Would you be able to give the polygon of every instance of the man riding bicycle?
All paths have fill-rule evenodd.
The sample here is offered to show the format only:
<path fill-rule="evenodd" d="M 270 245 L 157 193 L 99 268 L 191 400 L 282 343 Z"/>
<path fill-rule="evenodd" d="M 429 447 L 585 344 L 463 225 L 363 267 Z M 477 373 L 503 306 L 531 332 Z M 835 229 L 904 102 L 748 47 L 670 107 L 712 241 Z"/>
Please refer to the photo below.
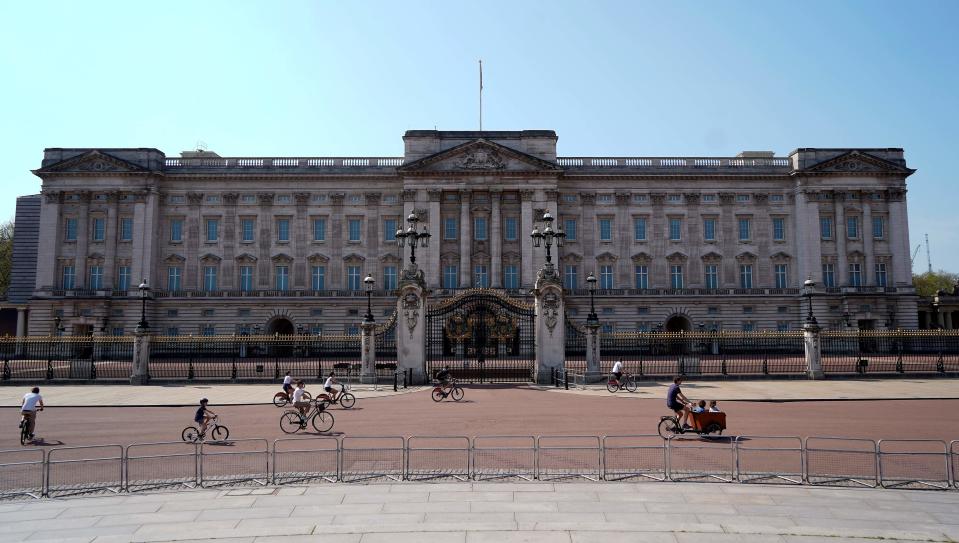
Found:
<path fill-rule="evenodd" d="M 687 428 L 691 427 L 687 423 L 690 412 L 689 401 L 681 392 L 680 385 L 684 379 L 680 376 L 674 378 L 673 383 L 669 388 L 667 394 L 666 403 L 667 407 L 675 413 L 679 423 L 681 424 L 682 428 Z"/>
<path fill-rule="evenodd" d="M 205 434 L 209 421 L 216 417 L 215 413 L 207 408 L 208 401 L 207 397 L 200 400 L 200 406 L 195 414 L 194 421 L 199 425 L 200 435 Z"/>
<path fill-rule="evenodd" d="M 36 412 L 43 409 L 44 406 L 42 398 L 39 393 L 40 391 L 39 387 L 33 387 L 31 392 L 24 395 L 21 407 L 21 419 L 20 424 L 21 428 L 26 424 L 29 439 L 33 439 L 36 422 Z"/>
<path fill-rule="evenodd" d="M 283 380 L 282 387 L 283 391 L 286 393 L 288 398 L 291 398 L 294 390 L 292 383 L 292 379 L 291 375 L 289 371 L 287 371 Z"/>
<path fill-rule="evenodd" d="M 446 365 L 444 368 L 438 371 L 435 377 L 442 389 L 450 389 L 452 382 L 452 378 L 449 365 Z"/>
<path fill-rule="evenodd" d="M 623 365 L 621 360 L 618 360 L 614 365 L 611 372 L 614 378 L 618 382 L 620 382 L 622 377 L 623 371 Z"/>
<path fill-rule="evenodd" d="M 324 391 L 330 395 L 331 401 L 335 403 L 338 395 L 338 391 L 332 386 L 335 384 L 339 384 L 339 381 L 335 378 L 335 374 L 332 370 L 329 375 L 324 384 Z"/>
<path fill-rule="evenodd" d="M 296 388 L 293 392 L 291 398 L 291 402 L 296 409 L 300 412 L 301 416 L 306 416 L 307 409 L 310 407 L 310 402 L 303 398 L 305 391 L 305 383 L 301 380 L 297 380 L 296 384 Z"/>

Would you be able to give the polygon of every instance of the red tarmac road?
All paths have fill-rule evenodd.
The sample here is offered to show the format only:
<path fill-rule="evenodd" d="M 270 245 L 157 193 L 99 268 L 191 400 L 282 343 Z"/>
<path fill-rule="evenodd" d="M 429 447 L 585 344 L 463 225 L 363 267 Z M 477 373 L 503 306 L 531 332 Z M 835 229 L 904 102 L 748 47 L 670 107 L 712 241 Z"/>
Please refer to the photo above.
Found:
<path fill-rule="evenodd" d="M 330 408 L 336 419 L 333 435 L 359 436 L 464 435 L 614 435 L 655 433 L 660 415 L 668 414 L 662 399 L 629 399 L 536 390 L 522 386 L 509 387 L 467 386 L 464 401 L 433 403 L 428 390 L 401 395 L 365 399 L 360 396 L 354 409 Z M 727 435 L 845 436 L 878 439 L 959 439 L 959 399 L 939 400 L 829 401 L 805 402 L 720 402 L 728 417 Z M 196 407 L 85 407 L 57 408 L 54 404 L 39 415 L 37 434 L 47 446 L 72 446 L 180 440 L 181 429 L 190 424 Z M 210 407 L 221 416 L 221 422 L 229 426 L 231 439 L 288 437 L 279 429 L 279 419 L 284 410 L 268 405 L 219 407 L 213 402 Z M 0 420 L 5 421 L 7 430 L 0 433 L 0 449 L 19 448 L 16 409 L 0 408 Z M 316 435 L 311 428 L 299 435 Z"/>

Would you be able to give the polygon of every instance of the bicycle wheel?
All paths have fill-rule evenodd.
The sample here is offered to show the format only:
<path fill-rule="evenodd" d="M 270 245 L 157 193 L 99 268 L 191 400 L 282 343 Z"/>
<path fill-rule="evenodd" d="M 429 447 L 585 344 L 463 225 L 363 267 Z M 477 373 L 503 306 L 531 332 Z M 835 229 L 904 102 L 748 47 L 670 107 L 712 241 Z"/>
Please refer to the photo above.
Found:
<path fill-rule="evenodd" d="M 302 400 L 308 402 L 312 401 L 312 396 L 308 391 L 304 391 L 303 395 Z"/>
<path fill-rule="evenodd" d="M 611 393 L 616 393 L 619 389 L 619 382 L 614 379 L 615 378 L 610 377 L 607 381 L 607 390 Z"/>
<path fill-rule="evenodd" d="M 283 392 L 279 392 L 274 395 L 273 399 L 273 403 L 276 407 L 281 408 L 288 404 L 288 399 L 287 395 Z"/>
<path fill-rule="evenodd" d="M 463 399 L 464 395 L 464 390 L 458 386 L 454 386 L 450 394 L 453 400 L 458 402 Z"/>
<path fill-rule="evenodd" d="M 216 441 L 226 441 L 229 436 L 229 431 L 227 427 L 219 425 L 213 429 L 212 434 L 212 438 Z"/>
<path fill-rule="evenodd" d="M 637 388 L 637 383 L 634 376 L 631 375 L 626 378 L 625 387 L 628 392 L 636 392 Z"/>
<path fill-rule="evenodd" d="M 442 401 L 442 400 L 445 396 L 440 388 L 434 388 L 432 393 L 432 397 L 433 401 L 438 402 Z"/>
<path fill-rule="evenodd" d="M 343 393 L 338 400 L 341 406 L 346 409 L 352 408 L 355 405 L 356 399 L 354 395 L 350 393 Z"/>
<path fill-rule="evenodd" d="M 678 419 L 673 417 L 667 417 L 660 420 L 658 427 L 658 433 L 663 439 L 667 439 L 675 435 L 683 433 L 680 429 Z"/>
<path fill-rule="evenodd" d="M 283 432 L 287 434 L 292 434 L 298 432 L 301 428 L 301 418 L 297 412 L 293 411 L 287 411 L 280 417 L 280 427 Z"/>
<path fill-rule="evenodd" d="M 27 421 L 23 420 L 21 422 L 20 442 L 22 446 L 26 444 L 29 440 L 29 436 L 28 425 Z"/>
<path fill-rule="evenodd" d="M 182 440 L 186 442 L 196 442 L 199 438 L 199 429 L 193 426 L 189 426 L 184 429 L 181 434 Z"/>
<path fill-rule="evenodd" d="M 315 430 L 322 433 L 331 430 L 334 424 L 334 418 L 332 414 L 326 411 L 319 411 L 312 419 L 312 424 Z"/>

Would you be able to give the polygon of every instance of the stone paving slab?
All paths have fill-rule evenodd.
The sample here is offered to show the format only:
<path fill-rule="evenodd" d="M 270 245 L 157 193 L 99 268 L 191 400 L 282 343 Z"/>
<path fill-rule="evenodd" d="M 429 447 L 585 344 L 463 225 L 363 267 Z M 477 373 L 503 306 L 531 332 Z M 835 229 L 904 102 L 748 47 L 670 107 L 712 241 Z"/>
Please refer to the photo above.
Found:
<path fill-rule="evenodd" d="M 953 541 L 959 537 L 959 492 L 869 489 L 800 488 L 770 485 L 732 485 L 693 483 L 503 483 L 465 483 L 453 484 L 344 484 L 189 491 L 127 495 L 61 498 L 0 504 L 0 541 L 75 541 L 89 543 L 175 541 L 238 542 L 250 543 L 314 541 L 340 543 L 427 541 L 433 539 L 464 542 L 602 542 L 639 541 L 678 543 L 692 541 L 806 543 L 825 541 Z"/>

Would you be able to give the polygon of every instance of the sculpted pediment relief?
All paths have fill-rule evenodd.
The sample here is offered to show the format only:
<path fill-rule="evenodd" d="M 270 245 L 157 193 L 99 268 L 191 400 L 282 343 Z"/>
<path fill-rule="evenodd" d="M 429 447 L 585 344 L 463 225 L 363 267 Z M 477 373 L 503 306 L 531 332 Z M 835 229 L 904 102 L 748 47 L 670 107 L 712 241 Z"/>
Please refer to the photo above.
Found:
<path fill-rule="evenodd" d="M 255 262 L 257 261 L 257 257 L 248 253 L 244 253 L 234 257 L 238 261 Z"/>
<path fill-rule="evenodd" d="M 854 150 L 817 164 L 803 171 L 807 173 L 834 174 L 877 174 L 881 173 L 912 174 L 913 170 L 858 150 Z"/>
<path fill-rule="evenodd" d="M 200 257 L 200 261 L 205 262 L 214 263 L 218 263 L 223 259 L 219 256 L 211 253 L 206 253 Z"/>
<path fill-rule="evenodd" d="M 641 252 L 636 253 L 631 256 L 631 260 L 634 262 L 649 262 L 653 259 L 649 253 L 641 251 Z"/>
<path fill-rule="evenodd" d="M 126 173 L 147 172 L 148 170 L 138 165 L 97 150 L 88 152 L 42 168 L 35 172 L 40 173 Z"/>
<path fill-rule="evenodd" d="M 675 251 L 667 256 L 667 260 L 672 261 L 682 261 L 688 259 L 688 255 L 686 253 L 679 251 Z"/>
<path fill-rule="evenodd" d="M 788 260 L 792 257 L 790 255 L 782 251 L 779 251 L 773 254 L 769 257 L 773 260 L 782 261 Z"/>
<path fill-rule="evenodd" d="M 163 261 L 167 263 L 174 264 L 185 262 L 187 260 L 181 255 L 173 253 L 167 256 Z"/>
<path fill-rule="evenodd" d="M 406 173 L 446 172 L 482 174 L 524 171 L 558 172 L 562 170 L 555 164 L 485 139 L 477 139 L 406 164 L 397 170 Z"/>
<path fill-rule="evenodd" d="M 744 251 L 736 256 L 736 260 L 741 261 L 748 261 L 756 259 L 756 254 L 748 251 Z"/>
<path fill-rule="evenodd" d="M 703 260 L 720 260 L 722 259 L 722 255 L 714 251 L 710 251 L 701 256 Z"/>
<path fill-rule="evenodd" d="M 383 263 L 400 263 L 402 260 L 393 254 L 386 254 L 381 256 L 379 260 Z"/>
<path fill-rule="evenodd" d="M 613 254 L 609 252 L 605 252 L 596 256 L 596 260 L 599 261 L 615 262 L 618 258 L 618 256 Z"/>
<path fill-rule="evenodd" d="M 360 263 L 365 261 L 367 259 L 363 256 L 355 253 L 351 253 L 343 258 L 344 261 L 348 263 Z"/>
<path fill-rule="evenodd" d="M 307 260 L 312 263 L 327 263 L 330 259 L 325 255 L 321 253 L 313 253 L 307 257 Z"/>
<path fill-rule="evenodd" d="M 568 263 L 578 263 L 583 261 L 583 257 L 581 255 L 574 253 L 568 253 L 563 255 L 560 259 L 561 262 Z"/>
<path fill-rule="evenodd" d="M 293 258 L 289 255 L 284 253 L 279 253 L 272 256 L 271 260 L 276 263 L 292 262 Z"/>

